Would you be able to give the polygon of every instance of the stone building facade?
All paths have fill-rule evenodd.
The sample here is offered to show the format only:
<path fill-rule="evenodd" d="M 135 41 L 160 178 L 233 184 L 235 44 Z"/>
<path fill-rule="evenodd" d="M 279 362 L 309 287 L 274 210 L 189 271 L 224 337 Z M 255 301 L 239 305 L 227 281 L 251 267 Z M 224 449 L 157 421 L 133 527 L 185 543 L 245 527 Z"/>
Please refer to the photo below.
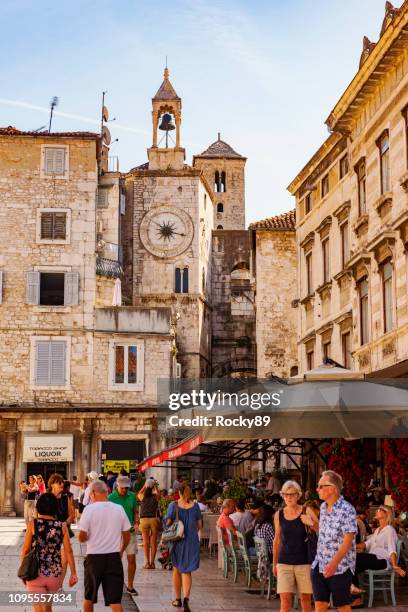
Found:
<path fill-rule="evenodd" d="M 1 301 L 0 310 L 0 478 L 5 485 L 0 492 L 0 512 L 9 515 L 22 510 L 17 483 L 31 473 L 41 473 L 45 476 L 56 469 L 68 477 L 76 473 L 80 479 L 91 469 L 101 469 L 103 460 L 111 458 L 109 445 L 133 444 L 133 458 L 141 460 L 156 444 L 154 425 L 157 400 L 156 380 L 161 376 L 173 376 L 174 333 L 169 308 L 112 307 L 113 285 L 121 270 L 119 252 L 120 178 L 102 170 L 99 135 L 89 133 L 29 133 L 7 128 L 0 130 L 0 226 L 5 237 L 0 248 Z"/>
<path fill-rule="evenodd" d="M 285 378 L 296 375 L 298 370 L 296 327 L 297 323 L 293 302 L 296 297 L 296 267 L 297 263 L 295 225 L 295 210 L 251 224 L 249 228 L 252 235 L 252 245 L 251 262 L 253 283 L 256 288 L 255 308 L 256 314 L 257 377 L 268 378 L 273 375 Z"/>
<path fill-rule="evenodd" d="M 406 375 L 408 362 L 408 313 L 407 270 L 408 218 L 407 214 L 408 170 L 408 1 L 396 9 L 388 2 L 378 42 L 374 43 L 365 38 L 358 71 L 325 122 L 332 133 L 291 183 L 288 189 L 296 198 L 298 260 L 299 264 L 297 303 L 298 321 L 299 363 L 302 372 L 318 366 L 327 356 L 346 367 L 389 377 Z"/>

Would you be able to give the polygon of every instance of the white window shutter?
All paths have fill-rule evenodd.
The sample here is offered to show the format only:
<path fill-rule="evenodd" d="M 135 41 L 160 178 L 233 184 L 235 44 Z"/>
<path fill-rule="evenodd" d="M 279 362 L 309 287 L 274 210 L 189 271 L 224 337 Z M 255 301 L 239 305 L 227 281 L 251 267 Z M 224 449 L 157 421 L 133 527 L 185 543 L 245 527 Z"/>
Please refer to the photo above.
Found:
<path fill-rule="evenodd" d="M 50 384 L 51 359 L 50 352 L 50 342 L 44 341 L 37 341 L 35 347 L 36 347 L 35 354 L 35 385 L 46 385 Z"/>
<path fill-rule="evenodd" d="M 79 299 L 79 274 L 78 270 L 73 272 L 65 272 L 64 279 L 64 305 L 78 305 Z"/>
<path fill-rule="evenodd" d="M 55 153 L 54 154 L 54 172 L 59 175 L 63 175 L 65 172 L 65 149 L 61 148 L 62 149 L 54 149 Z"/>
<path fill-rule="evenodd" d="M 97 208 L 107 208 L 108 206 L 108 190 L 105 188 L 98 188 L 97 193 Z"/>
<path fill-rule="evenodd" d="M 36 271 L 28 271 L 26 275 L 26 304 L 39 305 L 40 289 L 40 272 Z"/>
<path fill-rule="evenodd" d="M 52 174 L 54 171 L 54 154 L 53 156 L 54 151 L 52 148 L 46 147 L 45 150 L 44 171 L 48 174 Z"/>
<path fill-rule="evenodd" d="M 0 304 L 2 304 L 3 294 L 3 271 L 0 271 Z"/>
<path fill-rule="evenodd" d="M 55 385 L 65 385 L 66 381 L 66 341 L 51 341 L 50 344 L 51 361 L 50 376 L 50 384 Z"/>

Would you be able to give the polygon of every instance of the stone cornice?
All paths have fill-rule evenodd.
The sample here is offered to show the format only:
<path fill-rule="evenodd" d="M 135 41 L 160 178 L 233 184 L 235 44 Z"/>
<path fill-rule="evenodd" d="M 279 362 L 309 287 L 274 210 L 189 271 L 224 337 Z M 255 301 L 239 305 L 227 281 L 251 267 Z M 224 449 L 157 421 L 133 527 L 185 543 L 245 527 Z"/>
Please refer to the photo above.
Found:
<path fill-rule="evenodd" d="M 351 207 L 351 201 L 349 200 L 342 204 L 333 212 L 333 216 L 336 217 L 339 222 L 343 221 L 345 217 L 349 215 Z"/>
<path fill-rule="evenodd" d="M 302 249 L 306 250 L 308 246 L 312 247 L 314 243 L 315 237 L 315 235 L 313 231 L 311 233 L 310 231 L 300 243 L 299 245 Z"/>
<path fill-rule="evenodd" d="M 332 218 L 329 214 L 329 216 L 326 216 L 316 229 L 315 231 L 321 236 L 326 232 L 328 231 L 332 223 Z"/>
<path fill-rule="evenodd" d="M 390 26 L 386 28 L 381 37 L 341 97 L 325 122 L 330 130 L 334 130 L 341 131 L 349 129 L 350 123 L 354 118 L 354 114 L 360 110 L 360 104 L 368 93 L 368 89 L 378 82 L 382 77 L 382 69 L 386 68 L 388 64 L 393 64 L 394 58 L 389 52 L 393 46 L 393 52 L 403 49 L 406 44 L 408 33 L 407 25 L 408 3 L 404 2 L 398 13 Z"/>

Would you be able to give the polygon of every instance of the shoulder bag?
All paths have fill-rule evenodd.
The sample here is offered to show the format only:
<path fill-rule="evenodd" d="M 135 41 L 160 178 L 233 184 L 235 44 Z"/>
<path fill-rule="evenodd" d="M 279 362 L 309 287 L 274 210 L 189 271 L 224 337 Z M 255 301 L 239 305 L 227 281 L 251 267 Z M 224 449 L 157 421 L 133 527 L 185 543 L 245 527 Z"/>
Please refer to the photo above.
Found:
<path fill-rule="evenodd" d="M 36 519 L 34 519 L 34 540 L 32 544 L 31 550 L 26 554 L 22 561 L 18 570 L 18 577 L 24 581 L 29 581 L 33 580 L 37 578 L 39 574 L 39 563 L 37 547 L 37 530 Z"/>
<path fill-rule="evenodd" d="M 179 508 L 178 503 L 174 502 L 176 503 L 176 517 L 172 524 L 164 529 L 162 535 L 162 542 L 176 542 L 184 538 L 184 526 L 183 522 L 179 518 Z"/>

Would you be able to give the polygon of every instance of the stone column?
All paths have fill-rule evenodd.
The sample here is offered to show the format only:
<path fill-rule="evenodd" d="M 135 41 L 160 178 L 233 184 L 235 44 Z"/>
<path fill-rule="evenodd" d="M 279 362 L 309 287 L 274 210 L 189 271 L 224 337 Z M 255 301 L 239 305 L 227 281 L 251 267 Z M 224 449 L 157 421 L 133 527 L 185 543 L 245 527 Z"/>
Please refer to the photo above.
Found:
<path fill-rule="evenodd" d="M 180 134 L 181 118 L 180 113 L 175 113 L 176 133 L 176 148 L 179 148 L 180 146 Z"/>
<path fill-rule="evenodd" d="M 8 516 L 16 516 L 15 499 L 16 484 L 15 482 L 16 460 L 17 426 L 17 421 L 14 419 L 9 419 L 5 429 L 6 437 L 5 475 L 5 493 L 3 511 L 3 515 Z"/>
<path fill-rule="evenodd" d="M 91 446 L 92 438 L 92 432 L 82 432 L 81 435 L 81 472 L 78 476 L 79 481 L 80 480 L 84 479 L 86 475 L 91 471 L 91 454 L 92 450 Z"/>
<path fill-rule="evenodd" d="M 157 111 L 152 111 L 153 134 L 153 147 L 157 147 L 158 133 L 157 134 L 158 126 L 158 119 L 159 119 Z"/>

